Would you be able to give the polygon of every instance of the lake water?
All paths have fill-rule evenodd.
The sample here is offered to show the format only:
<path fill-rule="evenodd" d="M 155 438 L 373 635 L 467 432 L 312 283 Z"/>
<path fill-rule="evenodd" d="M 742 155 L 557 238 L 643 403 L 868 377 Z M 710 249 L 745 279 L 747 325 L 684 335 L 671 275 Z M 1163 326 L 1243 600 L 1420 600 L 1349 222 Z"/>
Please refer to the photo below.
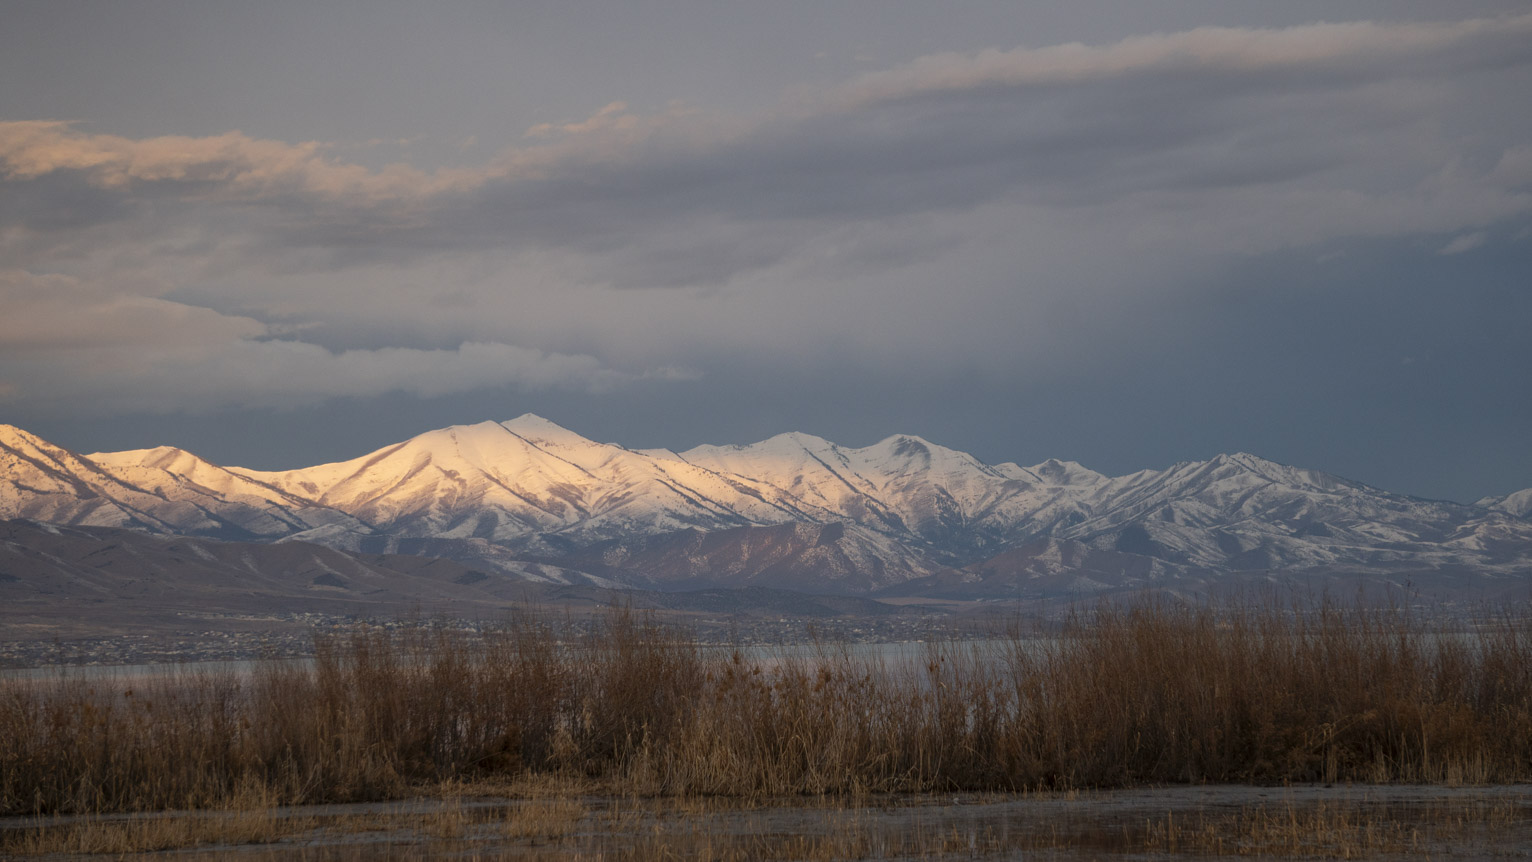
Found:
<path fill-rule="evenodd" d="M 312 667 L 312 659 L 294 659 L 221 661 L 117 665 L 61 665 L 48 667 L 0 669 L 0 679 L 37 680 L 132 680 L 183 673 L 248 675 L 258 668 L 275 662 L 283 666 Z M 739 652 L 747 660 L 769 666 L 788 661 L 813 661 L 823 656 L 834 657 L 845 655 L 857 660 L 897 665 L 922 661 L 930 654 L 931 644 L 915 641 L 894 643 L 858 643 L 839 645 L 794 644 L 740 647 Z M 1004 642 L 988 640 L 946 643 L 945 649 L 979 649 L 993 652 L 1004 647 Z M 705 655 L 728 656 L 733 648 L 710 645 L 698 647 Z M 1037 643 L 1052 642 L 1040 638 Z"/>

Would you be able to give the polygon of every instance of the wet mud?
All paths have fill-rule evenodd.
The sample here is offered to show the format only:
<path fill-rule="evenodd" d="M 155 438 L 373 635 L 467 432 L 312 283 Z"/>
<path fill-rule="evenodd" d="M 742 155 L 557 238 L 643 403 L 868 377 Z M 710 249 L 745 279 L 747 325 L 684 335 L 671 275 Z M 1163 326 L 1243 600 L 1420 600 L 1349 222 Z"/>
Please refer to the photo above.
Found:
<path fill-rule="evenodd" d="M 132 854 L 146 860 L 578 859 L 601 860 L 698 859 L 908 859 L 912 860 L 1003 859 L 1007 860 L 1329 858 L 1358 859 L 1532 859 L 1532 786 L 1460 787 L 1420 786 L 1321 786 L 1254 787 L 1219 785 L 1045 794 L 929 794 L 755 801 L 591 796 L 524 799 L 477 797 L 271 809 L 271 828 L 254 843 L 221 843 Z M 168 818 L 216 818 L 234 815 L 203 812 L 38 821 L 22 818 L 0 820 L 0 834 L 147 824 Z M 44 859 L 122 858 L 121 853 L 89 854 L 51 852 Z"/>

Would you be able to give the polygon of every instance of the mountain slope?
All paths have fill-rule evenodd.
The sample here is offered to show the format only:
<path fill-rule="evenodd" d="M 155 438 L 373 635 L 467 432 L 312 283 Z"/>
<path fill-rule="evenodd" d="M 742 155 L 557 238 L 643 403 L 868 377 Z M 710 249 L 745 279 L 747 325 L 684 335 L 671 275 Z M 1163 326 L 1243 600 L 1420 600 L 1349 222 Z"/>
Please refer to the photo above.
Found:
<path fill-rule="evenodd" d="M 96 463 L 12 426 L 0 426 L 0 485 L 0 518 L 27 518 L 68 525 L 113 526 L 168 533 L 219 534 L 227 532 L 231 525 L 219 512 L 159 494 L 123 480 Z"/>
<path fill-rule="evenodd" d="M 181 609 L 201 612 L 300 611 L 322 608 L 333 613 L 402 613 L 414 606 L 493 609 L 528 596 L 526 580 L 491 568 L 466 565 L 447 560 L 379 555 L 360 556 L 305 542 L 251 543 L 148 534 L 140 531 L 91 526 L 61 526 L 22 520 L 0 521 L 0 597 L 13 615 L 34 604 L 54 610 L 70 605 L 109 615 Z"/>
<path fill-rule="evenodd" d="M 385 532 L 417 536 L 485 539 L 546 550 L 561 549 L 641 532 L 664 532 L 689 528 L 707 529 L 811 519 L 818 515 L 795 500 L 746 477 L 722 475 L 661 454 L 634 452 L 615 445 L 596 443 L 529 414 L 512 421 L 442 428 L 350 461 L 276 473 L 235 469 L 239 475 L 344 511 Z"/>
<path fill-rule="evenodd" d="M 1086 499 L 1093 514 L 1081 522 L 1053 531 L 1060 537 L 1083 541 L 1097 548 L 1144 554 L 1188 565 L 1240 569 L 1265 569 L 1344 564 L 1377 564 L 1434 552 L 1457 528 L 1486 513 L 1471 506 L 1405 497 L 1320 472 L 1285 466 L 1240 452 L 1201 462 L 1183 462 L 1163 471 L 1144 471 L 1108 481 Z"/>
<path fill-rule="evenodd" d="M 230 538 L 329 540 L 340 545 L 346 535 L 361 536 L 371 531 L 349 515 L 256 481 L 175 447 L 159 447 L 151 449 L 89 454 L 85 459 L 120 481 L 160 499 L 160 503 L 147 503 L 148 509 L 165 522 L 176 523 L 202 515 L 223 525 Z"/>
<path fill-rule="evenodd" d="M 815 506 L 864 527 L 919 544 L 939 556 L 953 559 L 970 558 L 1045 530 L 1060 521 L 1083 517 L 1077 501 L 1103 476 L 1082 470 L 1071 471 L 1060 464 L 1047 475 L 1009 463 L 991 467 L 966 454 L 909 435 L 898 435 L 860 449 L 847 448 L 807 434 L 785 434 L 748 446 L 700 446 L 680 454 L 685 461 L 717 471 L 751 476 Z"/>
<path fill-rule="evenodd" d="M 1462 571 L 1532 575 L 1532 521 L 1523 516 L 1528 492 L 1466 505 L 1406 497 L 1338 477 L 1239 453 L 1111 478 L 1068 461 L 992 465 L 917 437 L 900 434 L 858 449 L 795 432 L 750 445 L 641 450 L 595 442 L 530 413 L 506 422 L 441 428 L 348 461 L 278 472 L 223 467 L 170 447 L 79 456 L 14 428 L 0 427 L 0 514 L 65 524 L 126 527 L 147 532 L 265 541 L 310 540 L 350 552 L 397 552 L 445 558 L 550 583 L 679 587 L 754 585 L 847 593 L 890 589 L 907 580 L 920 588 L 1018 592 L 1023 577 L 1035 587 L 1113 589 L 1146 580 L 1305 572 L 1399 574 Z"/>
<path fill-rule="evenodd" d="M 0 518 L 31 518 L 63 524 L 80 524 L 150 528 L 159 526 L 156 519 L 146 517 L 118 498 L 135 499 L 142 494 L 136 489 L 123 486 L 113 477 L 72 453 L 13 426 L 0 425 L 0 474 L 6 479 L 0 486 Z"/>
<path fill-rule="evenodd" d="M 1475 505 L 1523 518 L 1532 518 L 1532 487 L 1500 497 L 1487 497 L 1478 501 Z"/>
<path fill-rule="evenodd" d="M 565 558 L 564 564 L 608 579 L 662 589 L 735 588 L 768 585 L 774 588 L 833 594 L 863 594 L 934 573 L 938 568 L 917 553 L 884 536 L 856 525 L 788 523 L 771 526 L 738 527 L 711 531 L 687 530 L 602 543 Z"/>

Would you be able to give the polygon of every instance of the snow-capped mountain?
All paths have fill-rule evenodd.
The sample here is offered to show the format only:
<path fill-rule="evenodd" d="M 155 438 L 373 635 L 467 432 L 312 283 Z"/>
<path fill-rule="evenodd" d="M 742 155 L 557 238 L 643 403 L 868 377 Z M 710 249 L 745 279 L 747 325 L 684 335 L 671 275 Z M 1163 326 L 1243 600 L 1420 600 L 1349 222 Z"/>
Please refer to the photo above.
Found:
<path fill-rule="evenodd" d="M 384 533 L 427 537 L 476 538 L 545 550 L 557 550 L 635 534 L 828 519 L 827 515 L 746 476 L 719 473 L 659 452 L 635 452 L 616 445 L 595 443 L 539 417 L 526 415 L 512 421 L 443 428 L 349 461 L 284 472 L 235 471 L 241 476 L 349 513 Z"/>
<path fill-rule="evenodd" d="M 163 522 L 176 526 L 176 532 L 258 539 L 302 539 L 344 546 L 353 542 L 347 540 L 373 532 L 350 515 L 285 492 L 212 463 L 180 448 L 165 447 L 88 455 L 84 458 L 126 486 L 142 491 L 153 499 L 139 498 L 143 508 Z"/>
<path fill-rule="evenodd" d="M 24 518 L 64 525 L 120 527 L 177 535 L 200 535 L 232 539 L 275 539 L 307 534 L 317 539 L 347 531 L 367 531 L 363 525 L 343 513 L 256 484 L 184 451 L 170 448 L 81 456 L 11 426 L 0 426 L 0 518 Z"/>
<path fill-rule="evenodd" d="M 944 590 L 1014 591 L 1017 577 L 1076 591 L 1215 577 L 1220 573 L 1366 572 L 1391 577 L 1447 570 L 1504 577 L 1532 575 L 1532 494 L 1522 492 L 1469 505 L 1417 499 L 1242 453 L 1111 478 L 1070 461 L 992 465 L 917 437 L 900 434 L 858 449 L 796 432 L 741 446 L 701 446 L 679 453 L 598 443 L 531 414 L 508 421 L 442 428 L 348 461 L 274 473 L 222 466 L 169 447 L 79 456 L 17 429 L 0 426 L 0 517 L 262 541 L 307 540 L 344 550 L 444 556 L 534 580 L 675 587 L 754 584 L 818 591 L 859 592 L 930 583 Z"/>
<path fill-rule="evenodd" d="M 942 557 L 963 558 L 1001 547 L 1007 542 L 1046 529 L 1057 521 L 1080 513 L 1074 503 L 1098 476 L 1089 472 L 1055 473 L 1052 479 L 1011 463 L 990 467 L 969 455 L 912 436 L 898 435 L 864 448 L 845 448 L 815 436 L 793 433 L 745 446 L 700 446 L 680 454 L 684 460 L 717 472 L 751 476 L 817 508 L 868 528 L 914 541 Z"/>
<path fill-rule="evenodd" d="M 1143 554 L 1174 562 L 1214 568 L 1275 569 L 1320 565 L 1389 563 L 1439 547 L 1459 526 L 1484 513 L 1474 507 L 1405 497 L 1320 472 L 1281 465 L 1242 452 L 1205 461 L 1180 463 L 1164 471 L 1144 471 L 1098 484 L 1082 505 L 1093 514 L 1082 521 L 1052 531 L 1060 538 L 1076 539 L 1097 548 Z"/>
<path fill-rule="evenodd" d="M 24 518 L 69 525 L 153 527 L 161 522 L 140 512 L 133 504 L 146 502 L 144 494 L 137 489 L 125 486 L 95 464 L 13 426 L 3 425 L 0 429 L 0 475 L 5 476 L 0 488 L 0 516 L 7 518 Z"/>
<path fill-rule="evenodd" d="M 1500 497 L 1485 497 L 1476 502 L 1476 506 L 1502 512 L 1522 518 L 1532 517 L 1532 487 Z"/>

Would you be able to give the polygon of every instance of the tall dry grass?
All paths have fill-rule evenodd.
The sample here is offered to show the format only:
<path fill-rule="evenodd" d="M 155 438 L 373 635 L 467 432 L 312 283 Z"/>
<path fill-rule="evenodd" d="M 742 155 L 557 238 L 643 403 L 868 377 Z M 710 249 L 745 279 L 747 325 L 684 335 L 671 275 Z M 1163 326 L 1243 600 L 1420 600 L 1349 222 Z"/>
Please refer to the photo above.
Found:
<path fill-rule="evenodd" d="M 682 632 L 620 610 L 589 636 L 568 640 L 551 621 L 524 614 L 493 634 L 471 638 L 438 628 L 364 629 L 318 641 L 313 665 L 266 663 L 248 675 L 180 671 L 134 684 L 72 678 L 0 682 L 0 811 L 12 814 L 226 807 L 254 797 L 276 804 L 383 799 L 429 783 L 529 776 L 578 777 L 621 792 L 744 796 L 934 790 L 995 790 L 1116 786 L 1145 782 L 1353 780 L 1357 781 L 1494 782 L 1532 779 L 1532 622 L 1506 614 L 1464 634 L 1442 634 L 1401 613 L 1326 608 L 1307 614 L 1271 608 L 1228 611 L 1149 604 L 1083 614 L 1054 636 L 1018 632 L 992 641 L 931 643 L 919 661 L 880 661 L 841 644 L 766 660 L 691 645 Z"/>

